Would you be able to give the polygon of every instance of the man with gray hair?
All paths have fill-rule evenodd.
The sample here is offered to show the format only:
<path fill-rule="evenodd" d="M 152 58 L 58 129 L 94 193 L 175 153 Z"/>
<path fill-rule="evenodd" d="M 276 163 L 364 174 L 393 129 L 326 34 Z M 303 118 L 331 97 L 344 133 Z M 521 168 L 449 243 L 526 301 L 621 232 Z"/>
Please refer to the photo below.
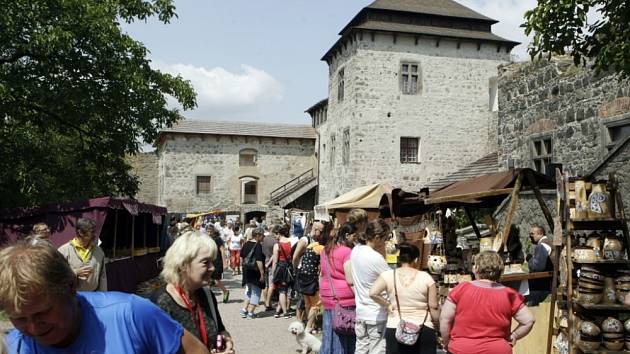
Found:
<path fill-rule="evenodd" d="M 76 225 L 77 235 L 73 239 L 61 246 L 58 250 L 66 259 L 74 272 L 78 281 L 77 286 L 77 290 L 82 291 L 107 291 L 107 281 L 105 265 L 105 255 L 101 248 L 97 245 L 97 235 L 95 235 L 95 221 L 90 219 L 78 218 Z"/>
<path fill-rule="evenodd" d="M 528 254 L 526 258 L 530 272 L 542 272 L 554 270 L 551 253 L 553 249 L 552 242 L 546 237 L 544 228 L 539 225 L 533 225 L 530 229 L 529 236 L 534 248 L 533 254 Z M 528 281 L 529 289 L 529 294 L 525 298 L 527 306 L 536 306 L 546 298 L 551 293 L 551 278 L 542 278 L 540 279 L 532 279 Z"/>

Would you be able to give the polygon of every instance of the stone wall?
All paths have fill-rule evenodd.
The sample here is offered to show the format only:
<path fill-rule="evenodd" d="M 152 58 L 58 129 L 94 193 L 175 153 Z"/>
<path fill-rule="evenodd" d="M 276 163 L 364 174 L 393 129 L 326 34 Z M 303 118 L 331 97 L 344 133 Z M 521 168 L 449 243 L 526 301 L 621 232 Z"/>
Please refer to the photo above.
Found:
<path fill-rule="evenodd" d="M 533 63 L 520 63 L 502 67 L 499 82 L 498 154 L 500 166 L 505 169 L 509 158 L 515 160 L 517 167 L 533 167 L 532 156 L 532 138 L 543 136 L 551 136 L 553 143 L 553 162 L 562 163 L 565 169 L 572 175 L 582 175 L 592 168 L 605 156 L 607 139 L 606 124 L 625 117 L 630 111 L 630 105 L 623 102 L 630 102 L 630 86 L 627 81 L 618 81 L 614 75 L 597 75 L 594 71 L 574 67 L 570 58 L 558 57 L 548 61 L 544 60 Z"/>
<path fill-rule="evenodd" d="M 330 63 L 328 114 L 327 122 L 319 126 L 320 144 L 320 180 L 319 203 L 324 202 L 352 189 L 369 184 L 387 182 L 407 190 L 417 190 L 428 182 L 442 177 L 491 152 L 496 149 L 496 115 L 489 106 L 489 91 L 490 79 L 498 75 L 497 66 L 509 60 L 509 53 L 498 51 L 496 45 L 483 43 L 479 48 L 476 43 L 420 38 L 416 44 L 414 37 L 401 35 L 395 36 L 378 33 L 357 38 Z M 401 62 L 412 62 L 420 64 L 420 89 L 417 95 L 405 95 L 401 93 L 399 73 Z M 420 163 L 400 163 L 400 141 L 401 137 L 420 137 Z M 339 69 L 344 69 L 344 101 L 338 101 Z M 343 163 L 344 136 L 349 136 L 349 159 Z"/>
<path fill-rule="evenodd" d="M 626 218 L 630 217 L 630 142 L 626 142 L 619 150 L 598 166 L 593 175 L 597 179 L 609 179 L 609 173 L 613 172 L 617 181 L 619 182 L 619 193 L 621 194 L 625 212 Z M 627 220 L 629 225 L 630 228 L 630 220 Z"/>
<path fill-rule="evenodd" d="M 134 197 L 141 202 L 152 204 L 156 204 L 158 201 L 158 155 L 154 152 L 147 152 L 127 157 L 127 161 L 132 167 L 132 173 L 139 179 L 139 188 L 138 192 Z"/>
<path fill-rule="evenodd" d="M 267 211 L 270 192 L 310 169 L 316 168 L 315 143 L 314 139 L 298 139 L 210 135 L 168 134 L 159 149 L 159 203 L 168 207 L 169 212 L 183 212 L 204 211 L 217 208 L 222 210 L 243 212 L 254 211 Z M 256 204 L 241 205 L 241 180 L 244 176 L 258 180 Z M 239 167 L 239 152 L 244 149 L 254 149 L 258 152 L 256 166 Z M 196 176 L 211 176 L 211 193 L 200 195 L 196 193 Z"/>

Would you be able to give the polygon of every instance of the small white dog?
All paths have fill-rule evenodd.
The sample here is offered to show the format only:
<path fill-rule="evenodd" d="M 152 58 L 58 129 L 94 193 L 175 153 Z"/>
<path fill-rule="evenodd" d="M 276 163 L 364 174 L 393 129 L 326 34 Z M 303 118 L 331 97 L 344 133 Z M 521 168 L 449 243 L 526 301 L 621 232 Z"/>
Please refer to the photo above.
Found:
<path fill-rule="evenodd" d="M 304 354 L 311 352 L 315 353 L 319 353 L 321 342 L 318 338 L 307 332 L 305 332 L 305 328 L 303 323 L 299 321 L 294 321 L 288 326 L 288 331 L 295 335 L 297 343 L 301 346 L 301 353 Z"/>

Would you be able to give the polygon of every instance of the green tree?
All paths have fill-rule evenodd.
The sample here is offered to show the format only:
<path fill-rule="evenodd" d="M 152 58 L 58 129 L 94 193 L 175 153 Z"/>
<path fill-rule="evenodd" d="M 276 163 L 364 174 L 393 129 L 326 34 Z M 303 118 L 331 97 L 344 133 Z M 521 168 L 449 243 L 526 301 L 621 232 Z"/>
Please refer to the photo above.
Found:
<path fill-rule="evenodd" d="M 603 71 L 613 70 L 620 73 L 622 77 L 630 77 L 630 3 L 626 0 L 538 0 L 537 7 L 525 13 L 526 22 L 524 25 L 526 34 L 534 33 L 533 41 L 529 51 L 532 58 L 541 57 L 543 53 L 552 54 L 571 54 L 576 65 L 585 64 L 591 58 L 596 69 Z"/>
<path fill-rule="evenodd" d="M 173 97 L 184 110 L 194 108 L 196 104 L 196 95 L 190 83 L 182 79 L 152 69 L 147 58 L 148 49 L 121 30 L 121 22 L 131 22 L 156 17 L 165 24 L 176 16 L 173 0 L 0 0 L 0 122 L 0 207 L 26 206 L 106 195 L 135 195 L 139 183 L 130 173 L 130 167 L 124 156 L 139 152 L 142 140 L 153 144 L 160 128 L 171 125 L 181 118 L 179 109 L 167 107 L 167 97 Z"/>

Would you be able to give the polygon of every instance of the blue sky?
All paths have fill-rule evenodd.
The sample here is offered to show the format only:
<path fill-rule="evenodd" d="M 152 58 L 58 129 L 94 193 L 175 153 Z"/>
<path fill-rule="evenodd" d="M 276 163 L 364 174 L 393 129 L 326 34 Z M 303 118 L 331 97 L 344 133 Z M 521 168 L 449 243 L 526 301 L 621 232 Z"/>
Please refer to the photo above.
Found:
<path fill-rule="evenodd" d="M 154 20 L 125 25 L 124 29 L 134 38 L 144 43 L 151 52 L 150 56 L 155 67 L 163 71 L 180 74 L 192 82 L 198 94 L 198 108 L 183 114 L 192 119 L 311 124 L 304 110 L 319 100 L 327 97 L 328 83 L 328 66 L 319 60 L 338 38 L 338 33 L 361 9 L 373 0 L 222 0 L 175 0 L 178 17 L 166 25 Z M 493 32 L 506 38 L 524 43 L 529 42 L 520 26 L 525 11 L 535 6 L 537 0 L 460 0 L 458 2 L 501 22 L 493 26 Z M 526 60 L 526 43 L 512 50 L 519 60 Z"/>

